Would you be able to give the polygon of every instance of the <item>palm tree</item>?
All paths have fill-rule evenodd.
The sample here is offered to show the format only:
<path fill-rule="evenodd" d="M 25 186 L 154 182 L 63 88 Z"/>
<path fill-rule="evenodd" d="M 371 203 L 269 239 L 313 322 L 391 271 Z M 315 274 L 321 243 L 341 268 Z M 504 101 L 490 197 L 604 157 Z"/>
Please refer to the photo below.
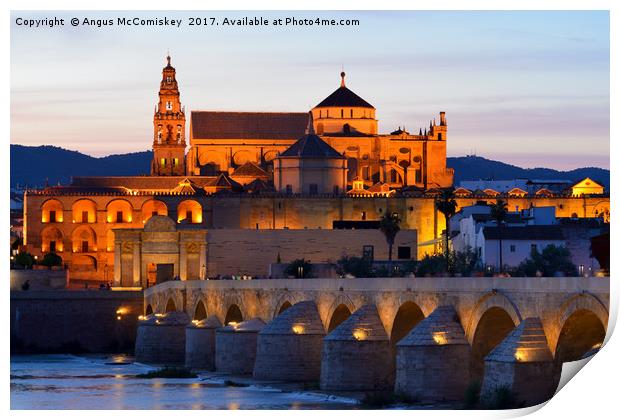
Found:
<path fill-rule="evenodd" d="M 400 224 L 401 220 L 396 212 L 389 214 L 385 214 L 380 221 L 379 229 L 385 236 L 388 247 L 389 271 L 391 275 L 392 272 L 392 253 L 394 241 L 397 234 L 400 230 Z"/>
<path fill-rule="evenodd" d="M 450 221 L 456 212 L 458 206 L 454 194 L 454 188 L 450 187 L 451 188 L 444 189 L 436 203 L 437 210 L 441 212 L 444 215 L 446 224 L 444 240 L 444 253 L 446 264 L 446 271 L 450 271 L 449 256 L 449 241 Z"/>
<path fill-rule="evenodd" d="M 501 231 L 500 227 L 504 222 L 506 218 L 508 212 L 507 203 L 502 199 L 498 199 L 495 204 L 491 204 L 491 218 L 495 220 L 497 224 L 498 229 L 499 251 L 499 266 L 500 272 L 503 268 L 503 263 L 502 240 Z"/>

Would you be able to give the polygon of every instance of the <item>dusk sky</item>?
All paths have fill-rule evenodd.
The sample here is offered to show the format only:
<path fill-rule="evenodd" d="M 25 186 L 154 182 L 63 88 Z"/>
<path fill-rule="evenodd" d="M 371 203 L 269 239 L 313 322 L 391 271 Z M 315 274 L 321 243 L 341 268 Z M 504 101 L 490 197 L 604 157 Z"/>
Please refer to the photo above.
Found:
<path fill-rule="evenodd" d="M 171 53 L 188 119 L 190 110 L 307 111 L 339 87 L 341 67 L 347 72 L 347 86 L 376 107 L 380 132 L 385 133 L 404 125 L 411 133 L 428 126 L 429 120 L 445 110 L 448 123 L 448 156 L 461 156 L 472 153 L 525 167 L 541 166 L 562 169 L 590 166 L 609 168 L 609 12 L 293 12 L 142 12 L 12 13 L 11 48 L 11 143 L 29 145 L 49 144 L 97 156 L 151 149 L 152 140 L 152 117 L 167 50 Z M 359 27 L 251 27 L 239 28 L 187 27 L 189 16 L 220 17 L 262 16 L 271 19 L 288 16 L 360 19 Z M 16 17 L 41 18 L 58 16 L 66 18 L 166 17 L 183 19 L 182 27 L 90 27 L 26 28 L 15 25 Z"/>

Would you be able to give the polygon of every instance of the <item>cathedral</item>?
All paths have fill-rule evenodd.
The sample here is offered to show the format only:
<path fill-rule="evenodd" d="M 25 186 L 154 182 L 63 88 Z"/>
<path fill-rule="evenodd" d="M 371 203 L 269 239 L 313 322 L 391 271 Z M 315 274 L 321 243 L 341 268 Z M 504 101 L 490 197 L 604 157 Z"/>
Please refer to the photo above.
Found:
<path fill-rule="evenodd" d="M 226 175 L 240 180 L 242 184 L 251 183 L 255 179 L 267 180 L 278 192 L 299 193 L 345 193 L 357 179 L 357 190 L 369 188 L 376 191 L 407 187 L 423 190 L 452 186 L 453 171 L 446 167 L 447 123 L 444 111 L 439 114 L 439 122 L 431 120 L 428 128 L 420 129 L 418 134 L 411 134 L 401 127 L 388 134 L 379 134 L 375 108 L 347 87 L 344 72 L 340 73 L 340 86 L 308 112 L 233 112 L 199 111 L 190 112 L 189 149 L 186 155 L 185 112 L 181 102 L 176 72 L 168 56 L 159 91 L 159 101 L 155 109 L 154 122 L 152 175 L 193 177 Z M 302 172 L 315 173 L 315 181 L 303 186 L 294 181 L 282 183 L 291 177 L 291 156 L 296 153 L 304 163 Z M 317 158 L 323 161 L 319 165 L 326 165 L 324 176 L 317 166 Z M 307 143 L 309 132 L 313 137 L 308 145 L 300 147 L 299 142 Z M 343 180 L 338 172 L 345 172 Z M 315 152 L 320 152 L 318 156 L 311 156 Z"/>
<path fill-rule="evenodd" d="M 446 167 L 447 123 L 444 111 L 415 135 L 402 128 L 380 135 L 375 107 L 348 88 L 344 71 L 340 74 L 339 87 L 308 112 L 241 112 L 191 111 L 189 131 L 176 73 L 169 56 L 159 85 L 159 99 L 154 111 L 151 174 L 143 176 L 74 176 L 70 185 L 54 186 L 24 192 L 24 249 L 38 257 L 53 252 L 61 257 L 71 280 L 110 282 L 116 287 L 143 288 L 166 280 L 270 275 L 271 264 L 305 258 L 315 263 L 333 263 L 343 256 L 365 256 L 378 261 L 388 260 L 387 247 L 378 226 L 382 216 L 397 214 L 402 223 L 394 244 L 395 260 L 414 260 L 436 252 L 446 220 L 437 208 L 438 189 L 453 186 L 453 170 Z M 537 206 L 555 206 L 557 217 L 592 217 L 609 207 L 609 195 L 529 194 L 502 193 L 510 211 Z M 459 207 L 495 201 L 498 194 L 477 191 L 460 191 L 456 199 Z"/>

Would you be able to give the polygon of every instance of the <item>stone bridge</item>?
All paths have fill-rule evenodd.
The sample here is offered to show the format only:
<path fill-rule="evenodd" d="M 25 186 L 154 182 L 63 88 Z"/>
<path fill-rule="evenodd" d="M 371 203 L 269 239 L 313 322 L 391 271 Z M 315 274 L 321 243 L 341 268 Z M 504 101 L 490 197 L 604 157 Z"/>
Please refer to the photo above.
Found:
<path fill-rule="evenodd" d="M 526 318 L 538 318 L 541 322 L 551 355 L 564 361 L 577 359 L 597 344 L 602 342 L 607 330 L 609 311 L 609 278 L 596 277 L 553 278 L 420 278 L 286 279 L 179 281 L 166 282 L 144 290 L 144 314 L 185 311 L 192 320 L 215 316 L 224 324 L 259 318 L 268 323 L 285 309 L 301 301 L 315 301 L 326 333 L 330 332 L 357 310 L 367 304 L 374 304 L 384 327 L 393 345 L 401 340 L 415 325 L 441 306 L 453 306 L 471 348 L 474 364 L 481 370 L 484 357 Z"/>

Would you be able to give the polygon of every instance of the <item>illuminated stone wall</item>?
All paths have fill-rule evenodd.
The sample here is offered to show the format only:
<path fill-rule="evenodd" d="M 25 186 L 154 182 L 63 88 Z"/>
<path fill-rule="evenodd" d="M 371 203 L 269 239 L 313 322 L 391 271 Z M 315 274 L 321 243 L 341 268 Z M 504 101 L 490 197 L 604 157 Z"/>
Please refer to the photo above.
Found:
<path fill-rule="evenodd" d="M 353 197 L 304 197 L 290 196 L 256 197 L 248 195 L 219 196 L 161 195 L 156 197 L 149 195 L 50 195 L 39 193 L 26 193 L 24 204 L 24 242 L 29 252 L 41 256 L 50 250 L 51 242 L 55 243 L 56 251 L 69 266 L 70 277 L 111 281 L 114 277 L 114 228 L 142 228 L 155 211 L 177 220 L 186 218 L 188 208 L 197 226 L 206 229 L 332 229 L 334 220 L 378 220 L 387 212 L 397 212 L 402 220 L 401 228 L 416 230 L 418 243 L 417 259 L 439 250 L 433 240 L 442 234 L 445 224 L 444 216 L 436 211 L 433 198 L 383 197 L 357 198 Z M 592 217 L 610 210 L 609 196 L 580 197 L 507 197 L 509 211 L 535 206 L 555 206 L 557 217 Z M 461 197 L 456 200 L 460 207 L 474 204 L 478 201 L 495 202 L 495 197 Z M 120 200 L 124 203 L 120 210 L 110 211 Z M 117 211 L 122 211 L 122 222 L 117 222 Z M 89 241 L 88 249 L 82 249 L 83 240 Z M 55 211 L 55 221 L 50 221 L 50 211 Z"/>

